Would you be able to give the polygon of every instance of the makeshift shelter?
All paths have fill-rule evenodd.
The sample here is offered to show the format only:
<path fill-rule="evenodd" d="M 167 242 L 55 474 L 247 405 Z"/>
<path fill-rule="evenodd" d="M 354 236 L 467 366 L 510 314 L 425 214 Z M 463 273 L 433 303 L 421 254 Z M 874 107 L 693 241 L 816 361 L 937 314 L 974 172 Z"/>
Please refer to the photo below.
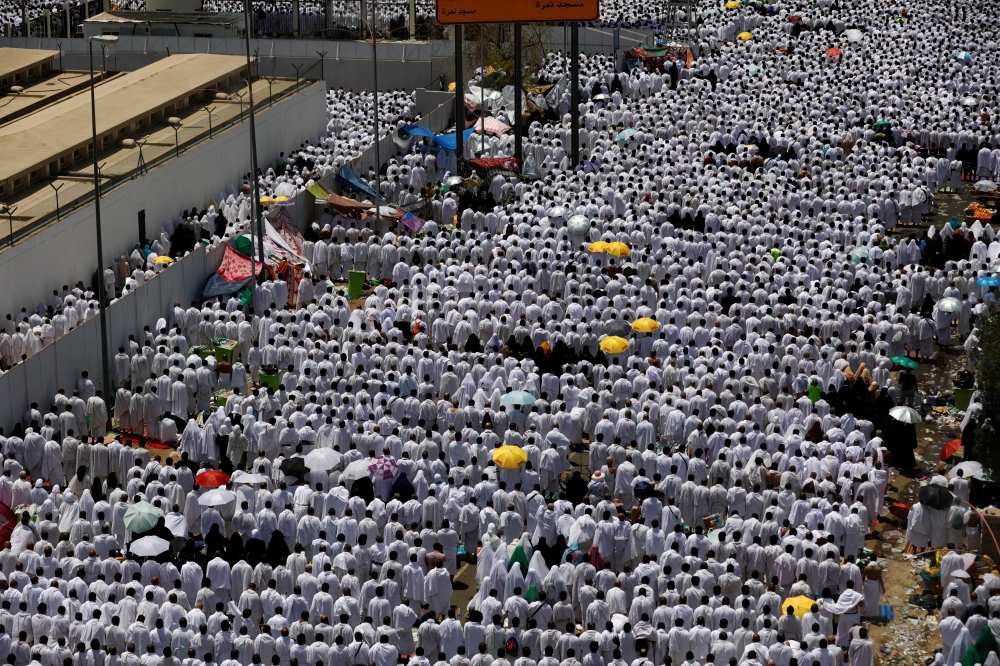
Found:
<path fill-rule="evenodd" d="M 455 133 L 435 135 L 429 128 L 421 126 L 407 126 L 406 129 L 411 135 L 431 138 L 437 145 L 447 150 L 456 151 L 456 137 Z M 467 141 L 476 130 L 470 127 L 463 134 L 463 142 Z"/>
<path fill-rule="evenodd" d="M 355 191 L 360 192 L 374 200 L 376 194 L 374 190 L 346 165 L 343 165 L 336 176 L 337 181 L 346 187 Z"/>
<path fill-rule="evenodd" d="M 253 263 L 250 257 L 239 252 L 233 247 L 233 242 L 242 240 L 248 245 L 252 244 L 250 238 L 246 236 L 240 236 L 227 243 L 221 263 L 216 273 L 210 276 L 203 290 L 202 298 L 205 300 L 239 291 L 249 283 L 253 275 Z M 256 267 L 259 275 L 263 268 L 263 264 L 258 261 Z M 248 251 L 252 252 L 252 245 Z"/>
<path fill-rule="evenodd" d="M 638 46 L 626 51 L 624 55 L 627 69 L 631 70 L 640 64 L 653 71 L 663 71 L 666 63 L 680 60 L 689 66 L 694 60 L 693 53 L 688 45 L 672 42 L 658 48 L 645 48 Z"/>
<path fill-rule="evenodd" d="M 489 117 L 481 118 L 474 124 L 474 129 L 476 133 L 483 133 L 495 136 L 502 136 L 511 130 L 510 126 L 494 117 L 490 116 Z"/>
<path fill-rule="evenodd" d="M 484 158 L 470 159 L 465 161 L 465 165 L 469 168 L 470 172 L 475 171 L 479 176 L 481 181 L 488 184 L 497 174 L 502 175 L 505 177 L 517 177 L 521 172 L 521 166 L 519 160 L 514 157 L 505 157 L 503 158 Z"/>
<path fill-rule="evenodd" d="M 346 198 L 332 192 L 326 200 L 326 203 L 335 211 L 342 216 L 362 220 L 366 219 L 370 211 L 374 206 L 370 203 L 363 203 Z"/>
<path fill-rule="evenodd" d="M 208 280 L 203 290 L 202 298 L 206 300 L 238 291 L 246 286 L 252 277 L 255 263 L 259 276 L 264 270 L 271 279 L 280 276 L 288 283 L 290 303 L 294 305 L 297 301 L 298 283 L 305 271 L 309 269 L 311 263 L 301 254 L 305 239 L 298 230 L 286 208 L 276 207 L 263 221 L 265 232 L 263 262 L 257 255 L 257 249 L 249 235 L 238 236 L 227 243 L 219 269 Z"/>

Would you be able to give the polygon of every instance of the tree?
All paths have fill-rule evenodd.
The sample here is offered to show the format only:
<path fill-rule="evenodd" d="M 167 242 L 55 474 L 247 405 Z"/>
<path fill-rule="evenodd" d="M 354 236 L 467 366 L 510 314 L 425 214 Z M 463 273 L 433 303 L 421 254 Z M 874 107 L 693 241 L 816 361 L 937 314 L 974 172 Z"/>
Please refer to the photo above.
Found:
<path fill-rule="evenodd" d="M 1000 423 L 997 419 L 1000 414 L 1000 310 L 994 309 L 989 315 L 981 319 L 977 325 L 979 329 L 979 348 L 970 352 L 976 354 L 975 362 L 977 386 L 980 391 L 983 420 L 976 432 L 975 449 L 976 459 L 982 463 L 984 471 L 991 480 L 1000 482 Z"/>
<path fill-rule="evenodd" d="M 491 87 L 498 90 L 513 83 L 514 75 L 513 24 L 474 24 L 463 26 L 463 75 L 466 81 L 471 77 L 471 73 L 482 64 L 487 68 L 492 67 L 496 76 L 496 81 Z M 522 24 L 521 36 L 522 78 L 524 83 L 539 70 L 546 54 L 545 38 L 548 26 L 544 24 Z"/>

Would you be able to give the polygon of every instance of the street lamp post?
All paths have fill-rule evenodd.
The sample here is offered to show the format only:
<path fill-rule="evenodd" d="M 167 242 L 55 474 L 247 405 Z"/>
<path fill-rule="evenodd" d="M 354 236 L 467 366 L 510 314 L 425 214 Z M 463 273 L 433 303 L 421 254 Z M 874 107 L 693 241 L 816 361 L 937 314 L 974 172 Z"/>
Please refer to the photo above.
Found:
<path fill-rule="evenodd" d="M 93 44 L 95 40 L 101 47 L 113 45 L 118 41 L 118 37 L 112 35 L 90 36 L 88 43 L 90 74 L 90 93 L 92 124 L 92 150 L 94 174 L 95 206 L 96 237 L 97 253 L 98 275 L 97 283 L 101 332 L 102 360 L 102 388 L 106 395 L 111 395 L 110 367 L 108 352 L 108 334 L 106 309 L 107 303 L 104 272 L 102 233 L 100 210 L 101 187 L 97 154 L 98 150 L 97 137 L 95 92 L 93 58 Z"/>
<path fill-rule="evenodd" d="M 58 191 L 66 184 L 64 183 L 60 184 L 57 188 L 53 183 L 49 182 L 48 185 L 53 188 L 54 192 L 55 192 L 56 206 L 57 221 L 60 220 L 60 215 L 59 196 Z"/>
<path fill-rule="evenodd" d="M 375 0 L 372 0 L 372 16 L 370 26 L 372 41 L 373 94 L 373 114 L 374 136 L 375 168 L 375 180 L 376 184 L 374 201 L 377 223 L 381 225 L 381 215 L 379 198 L 381 194 L 381 184 L 380 171 L 381 165 L 379 144 L 380 140 L 377 71 L 377 44 L 376 21 L 376 11 Z"/>
<path fill-rule="evenodd" d="M 7 204 L 0 204 L 1 208 L 0 209 L 0 214 L 7 215 L 9 219 L 10 233 L 9 239 L 10 247 L 13 247 L 14 240 L 13 233 L 12 218 L 14 213 L 17 209 L 17 206 L 11 206 Z"/>
<path fill-rule="evenodd" d="M 208 115 L 209 119 L 209 128 L 210 140 L 212 137 L 212 114 L 214 111 L 214 107 L 204 106 L 205 110 Z"/>
<path fill-rule="evenodd" d="M 178 117 L 169 117 L 166 122 L 174 129 L 175 133 L 175 157 L 179 157 L 179 130 L 181 126 L 181 119 Z"/>
<path fill-rule="evenodd" d="M 253 101 L 251 59 L 249 31 L 250 21 L 250 0 L 244 0 L 244 13 L 248 29 L 245 33 L 247 71 L 249 127 L 252 177 L 251 182 L 252 203 L 251 208 L 251 226 L 257 225 L 258 252 L 262 262 L 265 255 L 263 237 L 264 228 L 261 220 L 258 166 Z M 254 287 L 254 296 L 257 280 L 256 272 L 251 280 Z"/>

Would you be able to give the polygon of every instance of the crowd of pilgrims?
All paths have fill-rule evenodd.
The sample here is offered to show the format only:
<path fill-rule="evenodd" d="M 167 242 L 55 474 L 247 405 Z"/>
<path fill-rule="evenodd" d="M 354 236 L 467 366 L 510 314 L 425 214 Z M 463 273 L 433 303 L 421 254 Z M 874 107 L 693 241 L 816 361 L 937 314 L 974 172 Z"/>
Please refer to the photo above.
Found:
<path fill-rule="evenodd" d="M 905 230 L 929 214 L 938 191 L 997 174 L 995 8 L 964 1 L 896 7 L 824 1 L 724 7 L 700 3 L 697 58 L 692 64 L 618 74 L 607 56 L 582 58 L 581 165 L 569 164 L 568 91 L 556 102 L 561 121 L 529 126 L 523 170 L 536 180 L 498 177 L 480 184 L 476 203 L 438 186 L 455 165 L 423 139 L 388 162 L 380 182 L 385 199 L 404 204 L 431 186 L 427 224 L 416 238 L 387 218 L 352 219 L 327 211 L 305 234 L 306 271 L 296 285 L 267 279 L 245 306 L 236 295 L 173 310 L 129 341 L 113 359 L 114 396 L 105 403 L 88 378 L 31 408 L 11 435 L 1 435 L 0 502 L 16 508 L 18 523 L 0 556 L 0 659 L 14 666 L 391 666 L 401 660 L 413 666 L 839 666 L 873 666 L 875 647 L 864 624 L 879 614 L 883 570 L 864 550 L 896 468 L 915 468 L 916 429 L 887 416 L 893 405 L 913 401 L 914 382 L 895 378 L 891 357 L 959 343 L 977 349 L 975 322 L 996 300 L 978 283 L 1000 255 L 992 227 L 937 219 L 920 237 Z M 259 175 L 266 194 L 294 194 L 345 163 L 372 139 L 360 97 L 331 92 L 327 131 Z M 183 255 L 188 237 L 220 243 L 247 228 L 250 201 L 232 187 L 218 207 L 172 220 L 147 251 L 140 247 L 103 273 L 121 294 L 152 275 L 156 254 Z M 1000 634 L 1000 581 L 989 577 L 973 590 L 958 554 L 943 564 L 942 644 L 935 663 L 953 666 L 984 630 Z M 913 505 L 906 526 L 911 549 L 978 546 L 975 516 L 958 504 L 943 509 Z M 80 286 L 5 324 L 0 351 L 63 304 L 92 317 L 92 293 Z M 229 503 L 206 507 L 195 475 L 208 467 L 231 473 Z M 343 457 L 333 470 L 287 474 L 288 463 L 318 448 L 331 448 Z M 630 346 L 616 355 L 601 350 L 602 338 L 645 316 L 659 324 L 653 333 L 624 332 Z M 154 529 L 137 535 L 125 527 L 125 511 L 144 500 L 162 514 Z M 380 282 L 361 302 L 349 303 L 337 282 L 361 269 Z M 239 341 L 232 365 L 190 351 L 218 336 Z M 474 563 L 477 588 L 471 601 L 453 607 L 456 573 Z M 172 547 L 158 558 L 131 555 L 129 544 L 149 534 L 164 537 Z M 385 132 L 413 118 L 412 97 L 398 93 L 380 96 L 395 114 Z M 528 462 L 514 470 L 496 466 L 492 451 L 503 445 L 522 447 Z M 367 459 L 396 469 L 392 476 L 346 477 L 347 466 Z M 466 153 L 510 154 L 509 140 L 477 136 Z M 166 458 L 107 431 L 169 442 L 177 451 Z M 594 240 L 625 242 L 632 250 L 621 258 L 585 251 Z M 550 54 L 540 75 L 552 81 L 569 72 L 565 54 Z M 930 479 L 967 501 L 970 483 L 958 475 Z M 959 313 L 941 312 L 934 303 L 947 295 L 963 301 Z M 784 605 L 797 595 L 815 599 L 802 616 Z M 572 214 L 591 220 L 589 231 L 568 233 Z M 980 408 L 974 403 L 961 427 L 974 432 Z M 532 405 L 510 404 L 514 391 L 530 393 Z M 277 370 L 277 389 L 257 382 Z M 834 44 L 844 50 L 836 62 L 824 54 Z M 232 393 L 213 408 L 218 389 Z"/>

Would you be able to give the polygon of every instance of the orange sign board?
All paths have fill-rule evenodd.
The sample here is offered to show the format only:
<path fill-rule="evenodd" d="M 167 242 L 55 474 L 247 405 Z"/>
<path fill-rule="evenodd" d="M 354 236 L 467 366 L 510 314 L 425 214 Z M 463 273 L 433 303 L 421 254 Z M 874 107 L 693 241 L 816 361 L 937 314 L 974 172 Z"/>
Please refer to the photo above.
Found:
<path fill-rule="evenodd" d="M 502 2 L 495 0 L 436 0 L 437 22 L 444 25 L 483 23 L 575 22 L 596 21 L 599 16 L 599 0 L 509 0 Z"/>

